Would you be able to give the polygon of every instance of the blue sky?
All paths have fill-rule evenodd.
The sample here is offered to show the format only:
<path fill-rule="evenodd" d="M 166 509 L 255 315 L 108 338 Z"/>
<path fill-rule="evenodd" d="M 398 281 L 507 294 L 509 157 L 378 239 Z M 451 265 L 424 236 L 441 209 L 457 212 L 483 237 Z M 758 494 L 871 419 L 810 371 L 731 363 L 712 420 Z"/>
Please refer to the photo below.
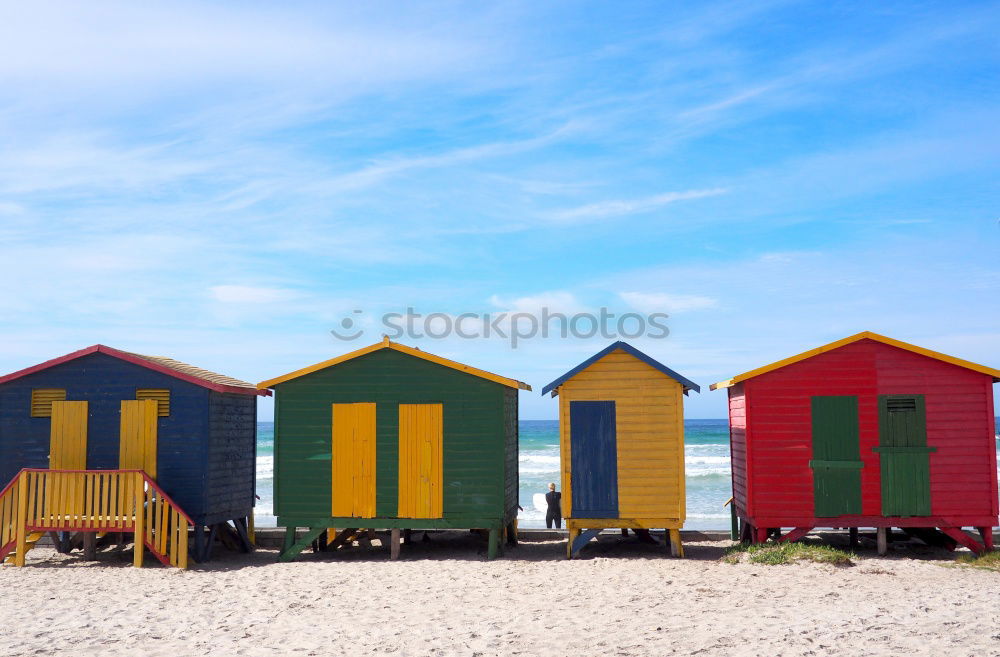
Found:
<path fill-rule="evenodd" d="M 379 340 L 378 316 L 386 312 L 496 313 L 505 311 L 668 312 L 670 337 L 632 343 L 707 388 L 688 401 L 688 417 L 724 417 L 725 393 L 707 391 L 709 383 L 858 331 L 871 330 L 985 364 L 1000 366 L 1000 129 L 1000 10 L 995 3 L 434 3 L 138 3 L 66 4 L 39 2 L 8 5 L 0 18 L 0 262 L 0 371 L 11 371 L 93 343 L 173 357 L 252 381 L 262 380 Z M 557 402 L 537 394 L 543 385 L 605 345 L 607 340 L 535 339 L 512 348 L 502 339 L 403 341 L 533 384 L 537 392 L 522 394 L 522 418 L 554 418 Z M 344 317 L 356 318 L 368 334 L 349 344 L 329 335 Z"/>

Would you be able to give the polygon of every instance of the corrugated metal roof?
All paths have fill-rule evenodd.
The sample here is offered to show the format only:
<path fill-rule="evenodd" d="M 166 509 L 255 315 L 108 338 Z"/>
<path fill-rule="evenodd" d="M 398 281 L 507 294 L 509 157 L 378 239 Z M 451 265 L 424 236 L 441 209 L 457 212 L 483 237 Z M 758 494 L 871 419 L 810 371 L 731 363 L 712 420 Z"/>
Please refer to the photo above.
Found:
<path fill-rule="evenodd" d="M 203 369 L 168 357 L 147 355 L 131 352 L 124 352 L 186 375 L 201 379 L 208 382 L 220 385 L 252 389 L 256 390 L 255 384 Z"/>
<path fill-rule="evenodd" d="M 181 379 L 216 391 L 240 394 L 270 395 L 269 391 L 258 390 L 254 384 L 216 373 L 165 357 L 144 355 L 119 350 L 98 344 L 0 377 L 1 384 L 95 353 L 101 353 Z"/>

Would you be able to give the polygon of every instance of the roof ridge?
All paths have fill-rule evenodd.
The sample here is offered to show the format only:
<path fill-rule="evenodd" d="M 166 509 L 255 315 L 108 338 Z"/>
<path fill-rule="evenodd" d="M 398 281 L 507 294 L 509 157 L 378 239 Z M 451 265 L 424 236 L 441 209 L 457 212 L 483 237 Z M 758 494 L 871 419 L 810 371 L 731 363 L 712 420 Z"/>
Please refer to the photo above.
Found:
<path fill-rule="evenodd" d="M 921 347 L 870 331 L 863 331 L 846 337 L 742 373 L 729 379 L 711 384 L 710 389 L 728 388 L 738 383 L 802 361 L 865 339 L 869 339 L 879 343 L 894 347 L 991 376 L 995 382 L 1000 381 L 1000 370 L 955 357 L 939 352 Z"/>
<path fill-rule="evenodd" d="M 517 389 L 531 390 L 531 386 L 526 383 L 439 356 L 423 350 L 398 343 L 391 342 L 386 335 L 381 341 L 373 344 L 309 366 L 295 370 L 286 374 L 263 381 L 257 384 L 257 389 L 265 390 L 290 380 L 352 360 L 383 349 L 389 349 L 459 371 Z"/>
<path fill-rule="evenodd" d="M 626 342 L 618 340 L 582 362 L 544 387 L 541 394 L 543 395 L 550 391 L 554 397 L 558 392 L 558 387 L 563 383 L 610 353 L 618 349 L 622 350 L 678 382 L 683 386 L 685 395 L 690 389 L 700 393 L 700 386 Z"/>

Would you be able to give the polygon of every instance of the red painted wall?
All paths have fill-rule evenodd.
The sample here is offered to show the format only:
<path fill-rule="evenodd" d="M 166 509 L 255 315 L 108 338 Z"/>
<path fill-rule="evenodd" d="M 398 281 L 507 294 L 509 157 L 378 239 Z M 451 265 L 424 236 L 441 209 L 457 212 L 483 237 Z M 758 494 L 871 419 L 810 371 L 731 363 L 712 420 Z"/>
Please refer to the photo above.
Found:
<path fill-rule="evenodd" d="M 784 527 L 814 517 L 812 470 L 807 466 L 811 457 L 811 397 L 817 395 L 854 395 L 858 396 L 862 478 L 862 509 L 865 516 L 881 516 L 881 484 L 879 456 L 871 450 L 879 444 L 878 399 L 879 394 L 924 394 L 926 399 L 928 445 L 939 449 L 930 455 L 932 515 L 997 515 L 997 489 L 991 377 L 872 340 L 862 340 L 747 380 L 730 389 L 730 411 L 734 490 L 739 509 L 751 517 L 785 518 Z M 748 478 L 745 490 L 739 482 L 741 476 Z"/>

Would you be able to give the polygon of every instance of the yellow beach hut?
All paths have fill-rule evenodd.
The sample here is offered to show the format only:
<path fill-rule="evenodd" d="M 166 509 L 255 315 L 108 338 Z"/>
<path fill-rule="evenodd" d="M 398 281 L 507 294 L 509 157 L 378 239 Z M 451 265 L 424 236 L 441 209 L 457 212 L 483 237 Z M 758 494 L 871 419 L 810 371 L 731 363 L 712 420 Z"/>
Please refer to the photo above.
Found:
<path fill-rule="evenodd" d="M 617 341 L 547 385 L 542 392 L 560 396 L 560 445 L 563 511 L 569 532 L 567 555 L 570 559 L 605 528 L 631 529 L 648 536 L 648 529 L 665 529 L 669 534 L 672 555 L 684 556 L 679 531 L 685 520 L 683 397 L 691 390 L 700 391 L 699 386 L 625 342 Z"/>

